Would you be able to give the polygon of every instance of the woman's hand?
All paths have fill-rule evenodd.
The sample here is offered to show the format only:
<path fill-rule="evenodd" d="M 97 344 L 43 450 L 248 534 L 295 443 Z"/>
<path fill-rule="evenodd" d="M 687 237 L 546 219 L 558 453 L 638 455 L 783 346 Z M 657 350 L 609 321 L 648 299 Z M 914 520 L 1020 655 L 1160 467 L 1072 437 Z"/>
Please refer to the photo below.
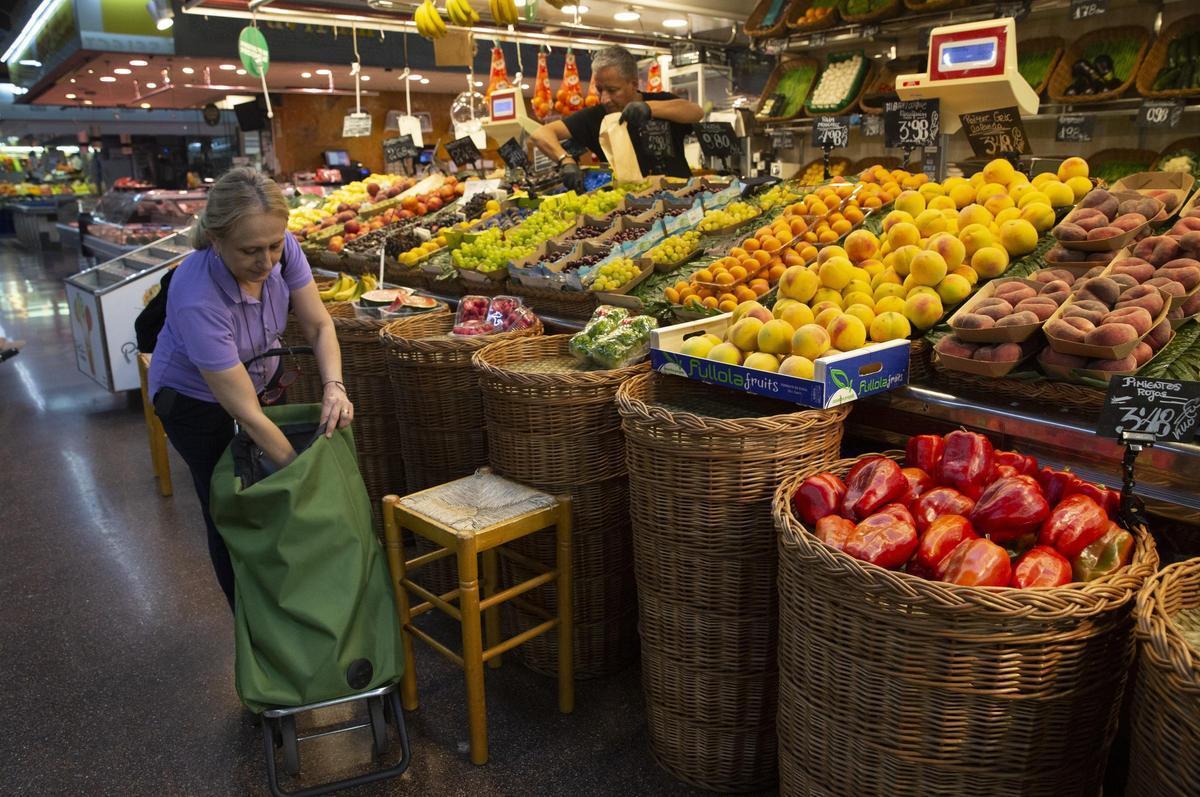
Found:
<path fill-rule="evenodd" d="M 325 428 L 325 438 L 331 438 L 335 430 L 348 426 L 353 418 L 353 406 L 347 395 L 344 387 L 340 382 L 330 381 L 325 383 L 320 426 Z"/>

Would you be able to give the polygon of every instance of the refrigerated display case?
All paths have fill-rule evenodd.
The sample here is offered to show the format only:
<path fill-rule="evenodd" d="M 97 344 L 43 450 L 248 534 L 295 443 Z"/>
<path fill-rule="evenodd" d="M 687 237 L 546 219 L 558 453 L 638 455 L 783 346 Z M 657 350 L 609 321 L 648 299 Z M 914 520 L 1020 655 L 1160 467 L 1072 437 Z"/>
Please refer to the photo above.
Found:
<path fill-rule="evenodd" d="M 139 192 L 112 190 L 102 196 L 93 212 L 82 243 L 100 259 L 115 258 L 190 226 L 194 218 L 204 207 L 207 195 L 205 190 L 170 190 L 161 189 Z"/>
<path fill-rule="evenodd" d="M 194 250 L 188 245 L 186 230 L 174 233 L 67 278 L 65 282 L 78 369 L 111 392 L 139 388 L 134 320 L 158 290 L 160 281 L 166 269 L 175 266 Z"/>

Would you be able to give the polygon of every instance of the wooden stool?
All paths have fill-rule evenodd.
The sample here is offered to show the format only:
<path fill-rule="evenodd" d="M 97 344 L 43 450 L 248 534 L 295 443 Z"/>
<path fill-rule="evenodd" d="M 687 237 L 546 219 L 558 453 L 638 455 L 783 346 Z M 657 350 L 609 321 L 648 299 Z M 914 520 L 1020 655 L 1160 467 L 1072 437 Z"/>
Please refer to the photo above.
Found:
<path fill-rule="evenodd" d="M 418 708 L 412 638 L 419 638 L 465 671 L 471 762 L 484 765 L 488 758 L 483 664 L 499 668 L 502 653 L 552 629 L 558 628 L 558 702 L 561 713 L 573 711 L 573 637 L 571 569 L 571 498 L 555 498 L 494 474 L 486 467 L 473 475 L 402 497 L 391 495 L 382 498 L 387 553 L 403 635 L 406 662 L 402 682 L 402 699 L 405 710 Z M 460 587 L 438 596 L 410 580 L 409 573 L 449 555 L 456 555 Z M 557 543 L 556 568 L 548 569 L 529 558 L 499 546 L 554 525 Z M 455 653 L 412 624 L 413 618 L 436 608 L 460 622 L 462 630 L 462 655 Z M 499 604 L 510 600 L 525 611 L 545 619 L 543 623 L 501 642 Z M 498 553 L 539 575 L 497 593 Z M 557 617 L 518 596 L 549 582 L 557 583 Z M 441 548 L 405 562 L 400 538 L 404 528 L 429 540 Z M 477 556 L 481 554 L 483 566 L 481 599 Z M 481 637 L 481 615 L 486 624 L 487 649 Z M 410 607 L 409 592 L 425 601 Z"/>
<path fill-rule="evenodd" d="M 161 495 L 165 497 L 171 496 L 173 492 L 168 452 L 167 448 L 168 442 L 164 429 L 154 409 L 148 386 L 148 371 L 152 354 L 139 353 L 137 358 L 143 407 L 153 467 Z"/>

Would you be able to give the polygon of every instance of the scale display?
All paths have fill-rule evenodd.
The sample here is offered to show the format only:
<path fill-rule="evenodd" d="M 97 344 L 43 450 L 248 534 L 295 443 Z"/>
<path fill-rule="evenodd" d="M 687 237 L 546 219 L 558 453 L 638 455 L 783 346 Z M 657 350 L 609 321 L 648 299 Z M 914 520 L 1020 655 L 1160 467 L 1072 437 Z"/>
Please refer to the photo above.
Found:
<path fill-rule="evenodd" d="M 494 95 L 491 98 L 491 108 L 490 117 L 492 121 L 501 121 L 512 120 L 516 118 L 516 106 L 514 96 L 510 94 Z"/>
<path fill-rule="evenodd" d="M 517 88 L 507 88 L 495 91 L 487 100 L 488 117 L 481 123 L 486 137 L 495 142 L 493 146 L 497 146 L 511 139 L 517 139 L 519 143 L 524 140 L 521 136 L 530 134 L 542 126 L 527 114 L 525 99 Z"/>

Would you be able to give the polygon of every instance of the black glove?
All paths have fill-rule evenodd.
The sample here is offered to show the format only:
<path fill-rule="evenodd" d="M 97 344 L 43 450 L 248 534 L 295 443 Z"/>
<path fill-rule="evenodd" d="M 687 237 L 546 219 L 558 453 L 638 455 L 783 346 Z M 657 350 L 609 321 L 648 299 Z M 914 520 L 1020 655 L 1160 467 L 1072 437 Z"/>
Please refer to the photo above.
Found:
<path fill-rule="evenodd" d="M 580 194 L 584 189 L 584 182 L 582 173 L 578 163 L 572 160 L 565 163 L 561 169 L 561 174 L 563 185 L 569 190 L 573 190 Z"/>
<path fill-rule="evenodd" d="M 649 105 L 643 101 L 635 101 L 626 105 L 619 118 L 619 122 L 629 125 L 639 125 L 651 119 L 652 115 Z"/>

